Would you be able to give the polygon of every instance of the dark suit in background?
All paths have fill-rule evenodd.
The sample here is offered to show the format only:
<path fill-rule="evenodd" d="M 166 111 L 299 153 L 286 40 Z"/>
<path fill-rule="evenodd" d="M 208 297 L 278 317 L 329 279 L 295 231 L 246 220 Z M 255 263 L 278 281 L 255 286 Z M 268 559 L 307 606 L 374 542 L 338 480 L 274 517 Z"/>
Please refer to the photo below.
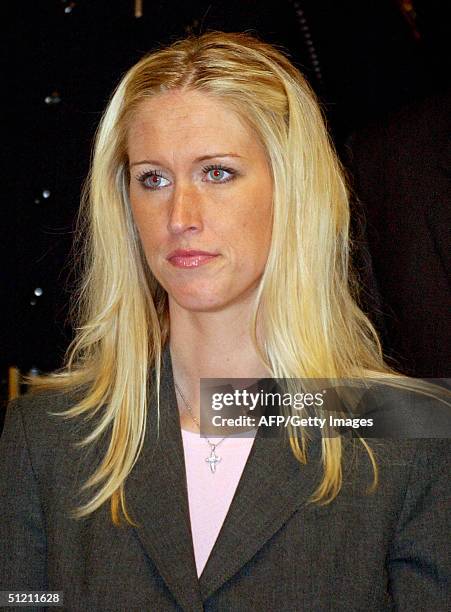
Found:
<path fill-rule="evenodd" d="M 451 171 L 451 95 L 449 91 L 401 110 L 387 119 L 356 133 L 349 141 L 350 167 L 354 177 L 356 194 L 361 201 L 367 220 L 366 231 L 376 280 L 381 296 L 381 307 L 385 315 L 384 347 L 396 366 L 407 374 L 423 377 L 451 377 L 451 251 L 450 247 L 451 207 L 450 179 Z"/>
<path fill-rule="evenodd" d="M 266 428 L 260 428 L 227 516 L 202 574 L 197 580 L 191 535 L 182 443 L 169 350 L 165 351 L 162 373 L 160 444 L 155 444 L 156 410 L 151 399 L 144 448 L 126 484 L 127 507 L 141 528 L 111 526 L 108 503 L 85 520 L 73 521 L 66 515 L 77 499 L 76 491 L 97 466 L 105 451 L 106 438 L 95 452 L 71 447 L 94 427 L 94 422 L 64 421 L 48 415 L 46 410 L 61 411 L 72 403 L 69 397 L 49 392 L 37 397 L 24 396 L 9 405 L 3 436 L 0 441 L 0 492 L 2 500 L 0 531 L 0 590 L 64 590 L 64 610 L 107 612 L 178 611 L 267 612 L 342 612 L 359 611 L 446 612 L 449 604 L 449 506 L 445 507 L 449 488 L 449 440 L 372 440 L 380 470 L 380 488 L 370 496 L 364 492 L 373 479 L 370 463 L 360 444 L 353 462 L 350 441 L 346 445 L 344 485 L 337 499 L 325 507 L 305 503 L 321 479 L 320 443 L 312 443 L 309 464 L 300 465 L 282 438 L 268 438 Z"/>

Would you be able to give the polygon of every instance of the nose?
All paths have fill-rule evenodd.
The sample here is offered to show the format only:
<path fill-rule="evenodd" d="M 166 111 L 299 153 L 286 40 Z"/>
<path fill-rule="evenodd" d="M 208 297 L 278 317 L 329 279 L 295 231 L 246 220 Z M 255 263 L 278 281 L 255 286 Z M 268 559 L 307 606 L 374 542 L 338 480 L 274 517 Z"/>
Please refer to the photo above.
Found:
<path fill-rule="evenodd" d="M 177 234 L 183 233 L 187 231 L 192 232 L 200 231 L 202 228 L 202 217 L 201 210 L 200 195 L 193 185 L 186 183 L 179 183 L 174 190 L 168 221 L 168 229 L 170 233 Z"/>

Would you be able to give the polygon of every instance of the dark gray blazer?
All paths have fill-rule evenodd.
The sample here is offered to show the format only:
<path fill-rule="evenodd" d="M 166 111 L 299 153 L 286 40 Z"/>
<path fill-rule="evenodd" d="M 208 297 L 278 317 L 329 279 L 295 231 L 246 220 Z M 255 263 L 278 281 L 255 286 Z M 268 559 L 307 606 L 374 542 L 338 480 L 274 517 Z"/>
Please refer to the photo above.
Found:
<path fill-rule="evenodd" d="M 93 422 L 83 423 L 80 419 L 64 421 L 48 414 L 46 410 L 59 411 L 71 405 L 71 398 L 55 392 L 24 396 L 9 403 L 0 450 L 1 525 L 0 590 L 63 590 L 65 611 L 163 612 L 172 610 L 199 611 L 344 611 L 368 611 L 447 612 L 450 608 L 449 567 L 448 440 L 372 440 L 380 467 L 380 486 L 372 496 L 364 492 L 373 475 L 366 453 L 358 445 L 352 461 L 352 439 L 346 442 L 344 485 L 336 501 L 323 507 L 305 503 L 321 478 L 320 447 L 317 441 L 312 446 L 309 464 L 299 465 L 284 438 L 271 438 L 260 428 L 231 506 L 202 576 L 197 580 L 191 537 L 183 452 L 169 350 L 165 351 L 162 377 L 160 444 L 155 444 L 156 414 L 151 400 L 145 446 L 126 484 L 127 507 L 141 528 L 111 526 L 109 502 L 85 520 L 68 519 L 67 510 L 85 497 L 76 496 L 80 486 L 97 466 L 105 450 L 106 438 L 94 452 L 72 447 L 93 427 Z"/>

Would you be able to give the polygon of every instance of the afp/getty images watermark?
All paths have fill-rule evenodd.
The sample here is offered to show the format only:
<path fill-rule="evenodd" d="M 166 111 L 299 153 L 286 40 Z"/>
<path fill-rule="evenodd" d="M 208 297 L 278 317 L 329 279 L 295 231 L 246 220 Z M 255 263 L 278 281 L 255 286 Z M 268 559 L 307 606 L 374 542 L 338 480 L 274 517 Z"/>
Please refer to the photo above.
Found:
<path fill-rule="evenodd" d="M 385 438 L 451 438 L 451 402 L 450 379 L 409 379 L 409 386 L 400 386 L 399 379 L 387 378 L 383 379 L 201 379 L 200 392 L 200 425 L 201 435 L 206 437 L 253 436 L 259 428 L 266 427 L 266 435 L 279 436 L 282 429 L 294 430 L 303 428 L 314 436 L 333 437 L 344 435 Z"/>

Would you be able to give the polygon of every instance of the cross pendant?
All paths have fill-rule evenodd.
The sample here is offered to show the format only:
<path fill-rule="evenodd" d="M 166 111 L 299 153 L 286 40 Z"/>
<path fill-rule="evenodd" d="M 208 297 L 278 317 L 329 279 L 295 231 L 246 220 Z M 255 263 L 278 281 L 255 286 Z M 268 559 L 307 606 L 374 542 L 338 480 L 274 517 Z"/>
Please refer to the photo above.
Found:
<path fill-rule="evenodd" d="M 211 444 L 211 451 L 210 456 L 205 459 L 206 462 L 209 463 L 210 467 L 212 473 L 215 473 L 216 469 L 216 463 L 218 463 L 221 461 L 221 457 L 220 457 L 215 454 L 215 451 L 216 445 Z"/>

